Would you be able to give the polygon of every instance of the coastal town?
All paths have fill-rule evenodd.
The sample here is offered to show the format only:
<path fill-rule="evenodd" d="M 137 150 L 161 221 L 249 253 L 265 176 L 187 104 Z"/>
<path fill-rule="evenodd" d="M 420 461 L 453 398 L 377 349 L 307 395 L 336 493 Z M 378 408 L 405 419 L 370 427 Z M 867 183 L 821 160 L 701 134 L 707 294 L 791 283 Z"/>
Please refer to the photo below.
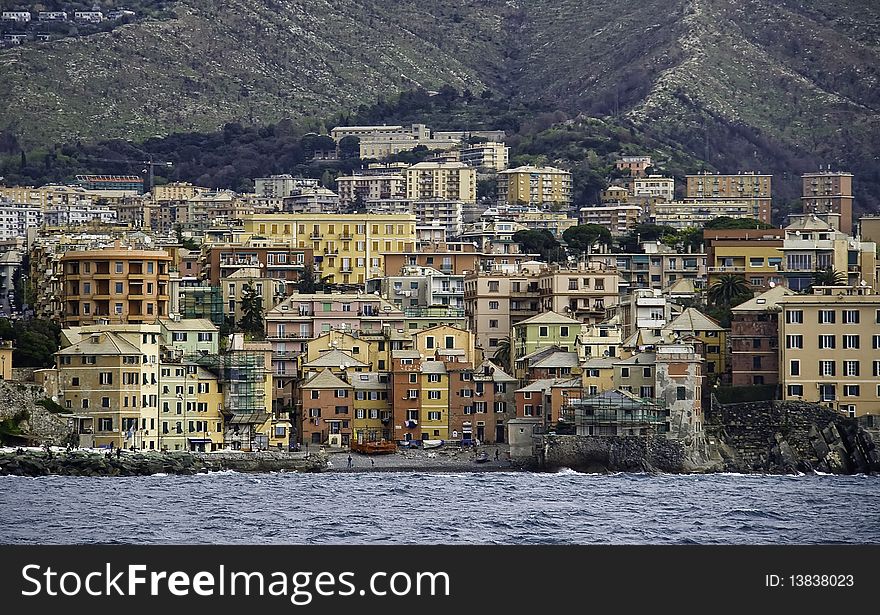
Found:
<path fill-rule="evenodd" d="M 0 185 L 0 311 L 9 332 L 33 322 L 58 323 L 57 345 L 39 359 L 20 360 L 28 338 L 10 335 L 0 346 L 1 378 L 42 388 L 44 406 L 67 423 L 68 434 L 55 445 L 135 451 L 347 451 L 364 454 L 479 445 L 502 450 L 516 433 L 659 437 L 683 442 L 702 437 L 710 403 L 782 400 L 818 404 L 872 429 L 880 412 L 880 359 L 880 302 L 877 255 L 880 217 L 855 217 L 853 174 L 828 168 L 802 174 L 802 208 L 773 225 L 771 176 L 747 168 L 726 174 L 697 169 L 683 177 L 669 176 L 651 154 L 620 155 L 598 203 L 573 203 L 571 171 L 549 166 L 510 166 L 504 130 L 439 131 L 413 126 L 334 126 L 314 156 L 331 160 L 354 142 L 362 159 L 379 160 L 329 182 L 286 174 L 253 178 L 253 193 L 154 180 L 152 159 L 143 175 L 80 175 L 67 184 L 35 186 Z M 8 415 L 0 436 L 7 445 L 33 444 Z M 415 164 L 387 160 L 418 147 L 431 153 Z M 477 185 L 493 184 L 493 198 L 478 198 Z"/>

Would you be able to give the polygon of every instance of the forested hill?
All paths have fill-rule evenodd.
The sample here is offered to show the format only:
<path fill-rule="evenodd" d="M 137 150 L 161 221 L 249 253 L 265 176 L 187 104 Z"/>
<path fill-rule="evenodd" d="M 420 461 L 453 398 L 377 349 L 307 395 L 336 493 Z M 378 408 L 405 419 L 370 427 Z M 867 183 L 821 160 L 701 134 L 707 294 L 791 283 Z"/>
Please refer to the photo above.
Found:
<path fill-rule="evenodd" d="M 878 70 L 880 66 L 880 5 L 870 0 L 500 0 L 417 0 L 389 5 L 379 0 L 180 0 L 164 8 L 173 18 L 145 19 L 105 33 L 0 51 L 0 152 L 11 156 L 51 144 L 106 138 L 141 139 L 182 131 L 213 132 L 228 123 L 263 126 L 289 118 L 293 127 L 321 128 L 336 115 L 417 87 L 439 90 L 443 84 L 478 95 L 488 89 L 500 99 L 565 118 L 594 117 L 668 147 L 679 148 L 719 170 L 753 169 L 773 173 L 786 199 L 799 174 L 826 164 L 856 173 L 857 209 L 877 210 L 880 191 Z"/>

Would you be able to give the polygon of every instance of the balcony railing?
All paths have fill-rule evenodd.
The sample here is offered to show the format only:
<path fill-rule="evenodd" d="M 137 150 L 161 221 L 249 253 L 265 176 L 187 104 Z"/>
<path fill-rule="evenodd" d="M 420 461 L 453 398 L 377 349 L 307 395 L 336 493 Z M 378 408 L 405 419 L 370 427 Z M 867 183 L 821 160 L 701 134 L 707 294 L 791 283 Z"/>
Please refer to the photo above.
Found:
<path fill-rule="evenodd" d="M 425 307 L 423 308 L 404 308 L 404 314 L 406 318 L 461 318 L 465 317 L 465 311 L 463 308 L 447 307 Z"/>
<path fill-rule="evenodd" d="M 719 267 L 708 267 L 708 273 L 745 273 L 746 269 L 744 266 L 721 266 Z"/>

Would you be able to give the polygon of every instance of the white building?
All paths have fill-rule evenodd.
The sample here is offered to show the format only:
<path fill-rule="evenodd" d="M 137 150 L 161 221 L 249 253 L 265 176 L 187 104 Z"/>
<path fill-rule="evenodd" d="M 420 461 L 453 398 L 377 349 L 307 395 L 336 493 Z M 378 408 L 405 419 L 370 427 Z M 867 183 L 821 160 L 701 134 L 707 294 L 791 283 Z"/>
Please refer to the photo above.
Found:
<path fill-rule="evenodd" d="M 288 174 L 283 174 L 267 177 L 257 178 L 254 180 L 255 184 L 255 193 L 260 197 L 281 198 L 293 195 L 304 189 L 320 188 L 320 180 L 311 178 L 294 177 Z"/>
<path fill-rule="evenodd" d="M 667 201 L 673 201 L 674 197 L 675 183 L 673 178 L 668 178 L 657 175 L 650 175 L 647 177 L 633 179 L 633 197 L 662 198 Z"/>
<path fill-rule="evenodd" d="M 7 200 L 0 199 L 0 240 L 11 239 L 26 236 L 28 228 L 39 228 L 43 221 L 43 214 L 40 207 L 28 204 L 17 203 Z"/>
<path fill-rule="evenodd" d="M 3 11 L 2 14 L 2 20 L 13 21 L 20 23 L 26 23 L 31 21 L 31 13 L 28 11 Z"/>
<path fill-rule="evenodd" d="M 71 226 L 78 226 L 87 224 L 93 221 L 98 221 L 102 223 L 112 223 L 116 221 L 117 217 L 117 212 L 107 207 L 103 207 L 82 205 L 58 205 L 48 208 L 44 213 L 44 221 L 46 225 L 50 227 Z"/>
<path fill-rule="evenodd" d="M 104 14 L 100 11 L 74 11 L 74 20 L 79 21 L 93 23 L 101 23 L 104 19 Z"/>

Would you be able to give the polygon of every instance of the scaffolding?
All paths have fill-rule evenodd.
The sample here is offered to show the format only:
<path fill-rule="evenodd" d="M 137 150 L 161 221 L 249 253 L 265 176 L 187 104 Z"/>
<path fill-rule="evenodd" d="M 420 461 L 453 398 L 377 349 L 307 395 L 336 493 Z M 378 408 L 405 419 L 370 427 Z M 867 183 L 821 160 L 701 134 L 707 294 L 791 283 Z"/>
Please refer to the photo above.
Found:
<path fill-rule="evenodd" d="M 184 319 L 195 319 L 199 318 L 209 320 L 215 325 L 220 326 L 224 324 L 223 299 L 220 286 L 182 286 L 179 293 L 180 301 L 180 310 Z"/>
<path fill-rule="evenodd" d="M 594 395 L 583 395 L 580 399 L 571 398 L 563 408 L 562 415 L 565 420 L 574 424 L 577 435 L 596 436 L 643 435 L 652 435 L 666 432 L 669 414 L 663 399 L 641 398 L 621 389 L 617 389 Z"/>

